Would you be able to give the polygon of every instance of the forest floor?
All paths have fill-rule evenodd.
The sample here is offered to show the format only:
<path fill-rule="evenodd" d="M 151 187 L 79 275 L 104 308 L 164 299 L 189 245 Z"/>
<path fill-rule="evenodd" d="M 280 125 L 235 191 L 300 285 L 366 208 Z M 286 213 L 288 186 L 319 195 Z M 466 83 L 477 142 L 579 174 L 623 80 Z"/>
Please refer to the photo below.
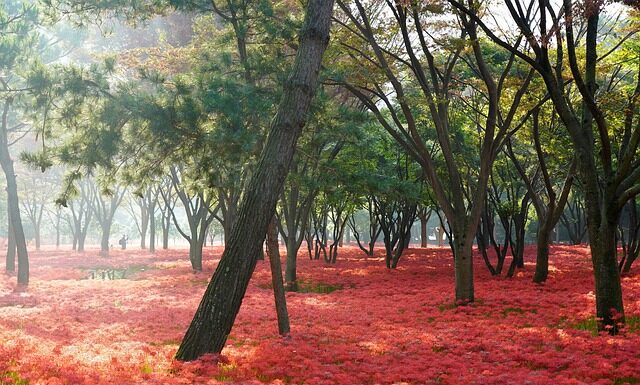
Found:
<path fill-rule="evenodd" d="M 620 337 L 595 334 L 593 280 L 587 247 L 553 246 L 549 281 L 543 285 L 532 284 L 534 249 L 526 249 L 526 267 L 513 278 L 491 277 L 478 257 L 475 268 L 476 302 L 471 306 L 454 307 L 452 258 L 449 249 L 408 249 L 396 270 L 386 270 L 382 258 L 366 258 L 354 247 L 341 248 L 336 265 L 311 260 L 302 253 L 298 265 L 304 291 L 286 294 L 293 333 L 287 340 L 278 336 L 268 262 L 259 261 L 236 323 L 220 359 L 210 357 L 191 363 L 178 363 L 172 359 L 222 251 L 220 247 L 206 249 L 204 273 L 191 272 L 186 250 L 160 251 L 153 255 L 139 250 L 114 250 L 108 258 L 99 257 L 96 250 L 83 253 L 50 250 L 31 252 L 31 284 L 26 292 L 15 288 L 15 276 L 0 275 L 0 385 L 83 384 L 531 384 L 640 384 L 640 265 L 622 279 L 628 327 Z"/>

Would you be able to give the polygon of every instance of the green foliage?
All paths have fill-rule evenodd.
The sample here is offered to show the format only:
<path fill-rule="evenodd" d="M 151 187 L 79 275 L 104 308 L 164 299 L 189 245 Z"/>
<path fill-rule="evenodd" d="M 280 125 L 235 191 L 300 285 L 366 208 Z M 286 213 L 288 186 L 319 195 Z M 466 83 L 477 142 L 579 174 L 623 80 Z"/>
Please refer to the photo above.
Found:
<path fill-rule="evenodd" d="M 126 20 L 135 25 L 143 22 L 155 15 L 166 10 L 168 5 L 166 0 L 87 0 L 83 1 L 65 0 L 40 0 L 44 7 L 46 13 L 50 20 L 55 21 L 66 20 L 72 22 L 75 26 L 79 28 L 91 23 L 98 23 L 111 17 L 121 18 Z"/>
<path fill-rule="evenodd" d="M 325 294 L 329 294 L 337 290 L 341 290 L 345 287 L 341 284 L 332 284 L 321 282 L 316 282 L 302 279 L 298 279 L 298 288 L 297 292 L 302 293 L 310 293 Z M 264 289 L 272 290 L 272 285 L 269 281 L 269 283 L 262 285 L 258 286 Z"/>
<path fill-rule="evenodd" d="M 0 385 L 29 385 L 29 381 L 27 379 L 23 379 L 17 372 L 11 371 L 6 371 L 4 372 L 0 372 Z"/>
<path fill-rule="evenodd" d="M 572 328 L 577 330 L 588 331 L 592 336 L 596 336 L 598 335 L 597 324 L 596 320 L 594 317 L 590 317 L 572 325 Z"/>
<path fill-rule="evenodd" d="M 625 319 L 625 330 L 632 333 L 640 333 L 640 315 L 633 315 L 631 316 L 627 316 Z"/>
<path fill-rule="evenodd" d="M 612 385 L 634 384 L 640 384 L 640 378 L 638 377 L 622 377 L 618 378 L 614 378 Z"/>

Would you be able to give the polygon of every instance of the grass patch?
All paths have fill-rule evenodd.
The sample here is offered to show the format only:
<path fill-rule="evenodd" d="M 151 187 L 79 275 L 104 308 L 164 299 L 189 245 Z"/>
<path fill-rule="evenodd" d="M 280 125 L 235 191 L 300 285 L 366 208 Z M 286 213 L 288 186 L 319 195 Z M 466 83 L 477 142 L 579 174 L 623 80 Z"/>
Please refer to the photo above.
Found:
<path fill-rule="evenodd" d="M 153 341 L 147 343 L 151 346 L 168 346 L 179 345 L 181 341 L 177 339 L 166 339 L 168 340 L 158 341 Z"/>
<path fill-rule="evenodd" d="M 626 321 L 625 330 L 628 332 L 636 333 L 640 333 L 640 316 L 636 315 L 632 315 L 634 316 L 628 316 L 626 317 Z"/>
<path fill-rule="evenodd" d="M 20 376 L 17 372 L 11 371 L 7 371 L 5 372 L 0 372 L 0 385 L 29 385 L 29 381 L 20 377 Z"/>
<path fill-rule="evenodd" d="M 501 313 L 503 318 L 505 318 L 510 314 L 524 314 L 525 312 L 524 310 L 518 307 L 507 307 L 503 309 Z"/>
<path fill-rule="evenodd" d="M 435 345 L 431 347 L 432 352 L 436 353 L 440 353 L 445 352 L 448 350 L 447 347 L 439 345 Z"/>
<path fill-rule="evenodd" d="M 313 293 L 328 294 L 343 288 L 343 285 L 339 284 L 334 285 L 326 283 L 321 282 L 303 281 L 298 281 L 298 292 L 303 293 Z"/>
<path fill-rule="evenodd" d="M 636 377 L 620 377 L 622 378 L 618 378 L 614 379 L 614 381 L 612 385 L 634 384 L 640 384 L 640 378 Z"/>
<path fill-rule="evenodd" d="M 593 336 L 597 336 L 598 335 L 597 324 L 596 320 L 593 316 L 574 324 L 571 327 L 576 330 L 581 330 L 591 332 L 589 333 Z"/>
<path fill-rule="evenodd" d="M 192 278 L 194 279 L 190 279 L 189 282 L 192 286 L 205 286 L 209 283 L 209 279 L 207 278 Z"/>
<path fill-rule="evenodd" d="M 219 363 L 218 366 L 219 370 L 219 374 L 215 375 L 214 377 L 216 380 L 226 382 L 224 381 L 229 381 L 233 380 L 233 373 L 236 369 L 236 365 L 234 364 L 227 364 Z"/>
<path fill-rule="evenodd" d="M 87 274 L 87 279 L 100 280 L 112 280 L 127 279 L 136 274 L 137 273 L 145 271 L 154 269 L 155 268 L 148 265 L 142 264 L 140 265 L 132 265 L 125 268 L 115 268 L 107 266 L 101 266 L 90 268 L 81 268 L 81 270 L 85 270 Z"/>
<path fill-rule="evenodd" d="M 572 328 L 578 330 L 588 331 L 592 336 L 596 336 L 599 334 L 597 328 L 597 323 L 595 317 L 590 317 L 569 326 Z M 627 316 L 626 321 L 623 332 L 640 333 L 640 316 L 635 315 L 631 316 Z"/>
<path fill-rule="evenodd" d="M 149 374 L 153 373 L 153 369 L 149 364 L 145 362 L 141 367 L 141 369 L 140 369 L 143 374 Z"/>
<path fill-rule="evenodd" d="M 317 282 L 302 280 L 298 280 L 298 290 L 295 292 L 302 293 L 311 293 L 328 294 L 333 292 L 344 288 L 343 284 L 332 284 L 321 282 Z M 269 283 L 257 284 L 259 288 L 267 290 L 272 290 L 273 286 L 271 282 L 267 282 Z"/>
<path fill-rule="evenodd" d="M 455 309 L 456 308 L 456 304 L 454 303 L 443 303 L 445 304 L 441 304 L 437 305 L 437 309 L 441 312 L 443 312 L 447 310 Z"/>

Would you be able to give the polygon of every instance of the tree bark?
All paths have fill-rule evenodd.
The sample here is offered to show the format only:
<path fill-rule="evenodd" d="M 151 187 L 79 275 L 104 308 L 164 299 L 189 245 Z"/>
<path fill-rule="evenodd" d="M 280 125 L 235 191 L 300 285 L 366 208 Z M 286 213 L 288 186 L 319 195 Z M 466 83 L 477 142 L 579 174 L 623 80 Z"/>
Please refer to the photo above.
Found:
<path fill-rule="evenodd" d="M 463 235 L 461 240 L 458 237 L 454 236 L 453 244 L 454 246 L 455 294 L 456 302 L 458 304 L 465 304 L 474 301 L 473 261 L 472 258 L 472 241 L 468 243 Z M 457 234 L 464 234 L 462 231 Z"/>
<path fill-rule="evenodd" d="M 536 283 L 540 283 L 545 282 L 548 276 L 549 247 L 551 231 L 553 228 L 550 222 L 550 214 L 547 214 L 547 217 L 542 221 L 540 221 L 536 242 L 537 246 L 536 257 L 536 267 L 533 280 Z"/>
<path fill-rule="evenodd" d="M 267 247 L 267 252 L 269 259 L 272 278 L 272 283 L 274 294 L 278 325 L 279 334 L 283 336 L 289 335 L 290 331 L 290 326 L 283 281 L 279 248 L 278 233 L 275 216 L 268 226 L 266 239 Z"/>
<path fill-rule="evenodd" d="M 189 253 L 190 261 L 193 270 L 198 271 L 202 271 L 203 240 L 194 239 L 188 243 L 190 243 L 190 249 Z"/>
<path fill-rule="evenodd" d="M 166 250 L 168 249 L 169 239 L 169 230 L 171 222 L 171 215 L 166 216 L 165 217 L 163 213 L 162 228 L 162 247 L 165 251 Z"/>
<path fill-rule="evenodd" d="M 299 247 L 295 244 L 295 237 L 289 236 L 288 241 L 286 245 L 287 250 L 287 254 L 285 270 L 285 277 L 286 287 L 287 291 L 298 291 L 299 287 L 297 281 L 297 251 Z"/>
<path fill-rule="evenodd" d="M 60 245 L 61 232 L 60 229 L 61 215 L 59 211 L 58 211 L 56 215 L 56 227 L 55 225 L 56 233 L 56 249 L 58 249 Z"/>
<path fill-rule="evenodd" d="M 9 272 L 15 272 L 16 266 L 15 267 L 16 257 L 16 249 L 15 236 L 14 236 L 12 223 L 10 217 L 9 210 L 7 211 L 8 227 L 7 247 L 6 264 L 6 270 Z"/>
<path fill-rule="evenodd" d="M 156 232 L 155 211 L 155 204 L 150 208 L 149 227 L 149 250 L 151 253 L 155 253 L 155 244 Z"/>
<path fill-rule="evenodd" d="M 11 101 L 7 100 L 5 104 L 2 116 L 0 139 L 0 164 L 6 177 L 7 189 L 8 216 L 11 223 L 17 252 L 18 262 L 18 273 L 17 282 L 21 285 L 28 285 L 29 281 L 29 263 L 25 237 L 20 214 L 19 201 L 17 190 L 16 176 L 12 160 L 10 155 L 7 129 L 8 127 L 8 115 L 11 105 Z"/>
<path fill-rule="evenodd" d="M 208 286 L 192 322 L 175 357 L 179 360 L 187 361 L 195 359 L 204 354 L 221 352 L 231 330 L 255 266 L 268 225 L 274 215 L 276 203 L 284 184 L 298 138 L 306 121 L 311 101 L 316 88 L 323 53 L 328 43 L 333 4 L 333 0 L 309 0 L 303 25 L 300 35 L 300 43 L 291 77 L 285 83 L 283 96 L 274 119 L 262 154 L 243 198 L 238 217 L 218 266 Z"/>

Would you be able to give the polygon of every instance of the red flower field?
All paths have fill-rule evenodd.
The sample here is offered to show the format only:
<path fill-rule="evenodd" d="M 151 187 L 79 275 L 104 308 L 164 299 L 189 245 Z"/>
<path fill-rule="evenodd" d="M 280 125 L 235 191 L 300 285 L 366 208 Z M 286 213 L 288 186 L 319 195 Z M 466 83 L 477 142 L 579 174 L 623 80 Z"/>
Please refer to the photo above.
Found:
<path fill-rule="evenodd" d="M 447 249 L 410 249 L 403 257 L 397 270 L 387 270 L 381 259 L 366 259 L 353 247 L 342 248 L 335 266 L 300 255 L 299 266 L 304 292 L 287 294 L 292 330 L 290 339 L 278 337 L 268 263 L 260 261 L 222 357 L 207 357 L 192 363 L 176 363 L 172 358 L 198 304 L 222 249 L 207 249 L 203 274 L 190 271 L 186 250 L 149 253 L 134 250 L 114 251 L 109 258 L 101 258 L 95 250 L 83 254 L 50 250 L 31 253 L 32 279 L 28 291 L 15 290 L 15 277 L 0 275 L 0 384 L 265 384 L 640 384 L 640 275 L 636 272 L 623 278 L 624 297 L 629 327 L 622 336 L 595 335 L 593 281 L 587 248 L 558 246 L 552 248 L 550 280 L 544 285 L 532 284 L 534 249 L 527 249 L 527 267 L 513 279 L 491 277 L 476 257 L 476 304 L 462 307 L 453 307 L 453 276 L 451 252 Z"/>

